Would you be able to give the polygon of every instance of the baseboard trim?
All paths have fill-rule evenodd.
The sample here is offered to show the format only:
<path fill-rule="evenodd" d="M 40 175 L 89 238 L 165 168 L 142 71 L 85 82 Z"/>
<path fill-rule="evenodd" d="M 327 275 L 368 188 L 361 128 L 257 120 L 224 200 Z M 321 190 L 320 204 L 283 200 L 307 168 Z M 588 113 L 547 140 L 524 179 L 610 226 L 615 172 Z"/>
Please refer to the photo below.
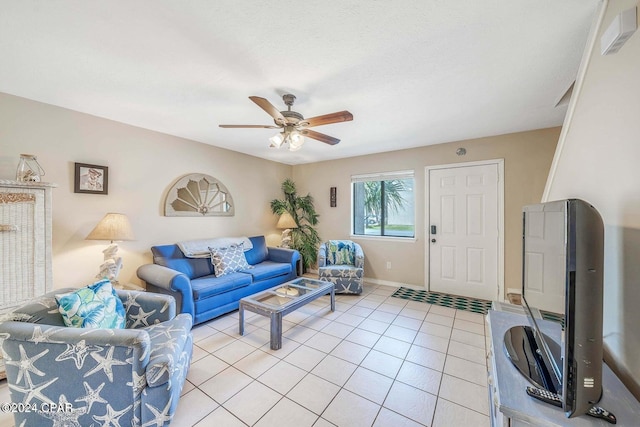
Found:
<path fill-rule="evenodd" d="M 387 286 L 392 287 L 403 287 L 412 289 L 417 290 L 425 290 L 424 286 L 413 285 L 400 282 L 390 281 L 372 278 L 364 277 L 364 282 L 370 284 Z M 319 270 L 308 269 L 307 272 L 317 275 Z"/>
<path fill-rule="evenodd" d="M 424 287 L 415 285 L 392 281 L 370 278 L 365 277 L 364 280 L 367 283 L 392 287 L 403 287 L 412 289 L 417 290 L 425 290 Z"/>

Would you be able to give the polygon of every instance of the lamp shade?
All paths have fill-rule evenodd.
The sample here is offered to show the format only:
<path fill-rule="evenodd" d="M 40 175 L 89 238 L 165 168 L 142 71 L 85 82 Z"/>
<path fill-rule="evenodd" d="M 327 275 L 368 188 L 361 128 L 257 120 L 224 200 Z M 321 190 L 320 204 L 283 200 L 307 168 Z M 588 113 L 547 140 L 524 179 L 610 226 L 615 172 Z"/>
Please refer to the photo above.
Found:
<path fill-rule="evenodd" d="M 134 237 L 131 225 L 126 215 L 119 213 L 107 213 L 104 217 L 89 234 L 86 238 L 86 240 L 98 240 L 121 241 L 134 240 Z"/>
<path fill-rule="evenodd" d="M 285 229 L 298 228 L 298 226 L 293 218 L 288 212 L 284 212 L 280 217 L 277 223 L 276 227 L 279 229 Z"/>

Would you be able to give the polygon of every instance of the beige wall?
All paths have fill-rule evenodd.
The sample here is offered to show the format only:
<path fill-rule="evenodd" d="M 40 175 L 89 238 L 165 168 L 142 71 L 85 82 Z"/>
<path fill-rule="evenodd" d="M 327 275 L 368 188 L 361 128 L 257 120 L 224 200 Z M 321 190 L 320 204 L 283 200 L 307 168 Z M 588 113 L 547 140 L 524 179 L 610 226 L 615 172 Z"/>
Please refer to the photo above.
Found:
<path fill-rule="evenodd" d="M 34 153 L 46 171 L 45 181 L 58 183 L 54 193 L 53 243 L 55 287 L 78 286 L 90 281 L 97 272 L 106 242 L 85 241 L 85 237 L 106 212 L 124 212 L 130 217 L 137 240 L 120 244 L 120 253 L 125 259 L 120 281 L 139 283 L 134 271 L 139 265 L 150 261 L 149 246 L 181 240 L 226 235 L 267 234 L 270 244 L 279 244 L 279 232 L 269 208 L 270 199 L 281 198 L 280 184 L 287 177 L 292 175 L 301 194 L 309 192 L 315 197 L 320 218 L 319 233 L 324 238 L 348 238 L 350 230 L 350 178 L 352 174 L 413 169 L 416 176 L 416 239 L 411 241 L 368 239 L 358 239 L 367 253 L 366 276 L 383 283 L 425 286 L 424 238 L 424 166 L 500 158 L 505 158 L 505 288 L 520 288 L 520 211 L 522 205 L 539 201 L 559 132 L 556 128 L 439 145 L 292 167 L 195 142 L 0 93 L 0 179 L 14 179 L 19 153 Z M 233 217 L 184 218 L 163 216 L 163 201 L 167 190 L 177 178 L 188 173 L 205 173 L 220 179 L 233 195 L 237 214 Z M 74 161 L 109 166 L 109 192 L 108 196 L 73 193 Z M 338 187 L 338 208 L 330 208 L 328 200 L 330 186 Z M 467 156 L 455 156 L 455 149 L 466 146 Z M 386 261 L 391 261 L 392 269 L 386 270 Z"/>
<path fill-rule="evenodd" d="M 438 145 L 291 167 L 203 144 L 0 93 L 0 179 L 13 179 L 20 153 L 34 153 L 46 171 L 45 181 L 58 183 L 54 193 L 53 243 L 55 287 L 79 286 L 92 280 L 102 259 L 102 250 L 107 242 L 85 241 L 85 237 L 106 212 L 124 212 L 130 217 L 137 240 L 119 244 L 125 264 L 120 281 L 139 283 L 134 271 L 139 265 L 150 261 L 149 246 L 181 240 L 215 236 L 266 234 L 271 244 L 279 245 L 279 232 L 274 226 L 276 220 L 269 210 L 269 200 L 282 197 L 280 186 L 285 177 L 293 176 L 300 193 L 314 195 L 320 218 L 319 233 L 324 238 L 348 238 L 350 231 L 350 178 L 352 174 L 413 169 L 416 177 L 416 239 L 410 241 L 371 239 L 357 239 L 367 252 L 366 276 L 382 283 L 425 286 L 424 183 L 425 166 L 501 158 L 505 159 L 505 288 L 520 288 L 520 214 L 523 204 L 539 202 L 560 129 L 554 128 Z M 163 201 L 167 190 L 178 177 L 195 172 L 209 174 L 221 180 L 231 192 L 236 206 L 236 215 L 232 217 L 183 218 L 163 216 Z M 73 193 L 74 161 L 109 166 L 109 192 L 108 196 Z M 329 189 L 332 185 L 338 188 L 338 208 L 329 208 Z M 461 158 L 454 153 L 458 147 L 466 147 L 467 155 Z M 391 261 L 392 269 L 386 270 L 386 261 Z"/>
<path fill-rule="evenodd" d="M 570 120 L 566 122 L 554 161 L 556 167 L 547 184 L 549 200 L 573 197 L 589 201 L 598 209 L 605 223 L 604 320 L 604 337 L 609 361 L 615 364 L 636 396 L 640 398 L 640 268 L 640 35 L 637 31 L 617 54 L 602 56 L 600 52 L 600 36 L 620 11 L 639 5 L 637 0 L 617 0 L 609 3 L 592 48 L 585 57 L 582 67 L 584 74 L 577 82 L 577 90 L 569 108 L 574 110 Z"/>
<path fill-rule="evenodd" d="M 523 205 L 540 202 L 540 200 L 561 128 L 546 129 L 430 146 L 332 161 L 294 166 L 293 175 L 300 193 L 310 193 L 316 199 L 316 207 L 320 215 L 319 233 L 323 239 L 350 238 L 351 195 L 350 184 L 351 175 L 402 170 L 415 170 L 416 239 L 402 241 L 398 239 L 352 238 L 362 245 L 365 252 L 365 276 L 383 283 L 404 284 L 423 287 L 425 283 L 425 166 L 504 158 L 505 173 L 505 288 L 521 288 L 521 210 Z M 337 186 L 337 208 L 329 207 L 329 188 Z M 463 158 L 455 154 L 458 147 L 465 147 L 468 153 Z M 390 260 L 392 268 L 387 271 L 386 264 Z"/>
<path fill-rule="evenodd" d="M 280 233 L 275 228 L 276 218 L 270 213 L 269 200 L 281 197 L 280 183 L 291 175 L 292 167 L 281 164 L 187 140 L 0 93 L 0 179 L 14 179 L 20 153 L 34 153 L 47 173 L 43 181 L 58 183 L 58 187 L 53 190 L 53 253 L 54 287 L 79 286 L 92 281 L 102 261 L 102 251 L 109 242 L 85 241 L 85 237 L 107 212 L 121 212 L 129 215 L 137 240 L 120 243 L 120 254 L 124 259 L 124 267 L 119 278 L 121 282 L 140 283 L 134 272 L 138 266 L 151 260 L 149 248 L 154 244 L 172 243 L 181 240 L 220 236 L 266 234 L 270 243 L 279 245 Z M 219 179 L 230 191 L 235 203 L 235 217 L 163 217 L 164 194 L 177 178 L 188 173 L 204 173 Z M 73 193 L 74 162 L 109 166 L 109 194 L 105 196 Z"/>

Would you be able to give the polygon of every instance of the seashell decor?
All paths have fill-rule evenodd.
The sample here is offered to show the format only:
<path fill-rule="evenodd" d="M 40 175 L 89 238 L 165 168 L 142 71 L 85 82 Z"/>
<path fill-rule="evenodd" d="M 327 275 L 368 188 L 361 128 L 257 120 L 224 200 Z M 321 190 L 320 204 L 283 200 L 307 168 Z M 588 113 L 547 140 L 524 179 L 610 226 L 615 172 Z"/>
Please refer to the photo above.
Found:
<path fill-rule="evenodd" d="M 165 216 L 234 216 L 234 205 L 233 200 L 226 187 L 214 177 L 203 174 L 194 173 L 180 177 L 169 190 L 165 199 Z"/>

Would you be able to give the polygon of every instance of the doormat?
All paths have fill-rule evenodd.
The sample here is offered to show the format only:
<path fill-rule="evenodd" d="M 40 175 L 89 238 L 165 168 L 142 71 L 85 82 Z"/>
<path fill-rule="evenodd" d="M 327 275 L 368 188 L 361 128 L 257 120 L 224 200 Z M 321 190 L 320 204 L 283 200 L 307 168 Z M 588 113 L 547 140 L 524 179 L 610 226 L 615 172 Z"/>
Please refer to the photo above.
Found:
<path fill-rule="evenodd" d="M 553 321 L 561 324 L 562 329 L 563 331 L 565 326 L 564 321 L 565 319 L 563 314 L 560 314 L 542 310 L 539 310 L 540 313 L 543 319 Z"/>
<path fill-rule="evenodd" d="M 452 295 L 441 293 L 422 290 L 417 290 L 401 287 L 390 296 L 394 297 L 452 308 L 463 310 L 486 315 L 492 305 L 491 301 Z"/>

